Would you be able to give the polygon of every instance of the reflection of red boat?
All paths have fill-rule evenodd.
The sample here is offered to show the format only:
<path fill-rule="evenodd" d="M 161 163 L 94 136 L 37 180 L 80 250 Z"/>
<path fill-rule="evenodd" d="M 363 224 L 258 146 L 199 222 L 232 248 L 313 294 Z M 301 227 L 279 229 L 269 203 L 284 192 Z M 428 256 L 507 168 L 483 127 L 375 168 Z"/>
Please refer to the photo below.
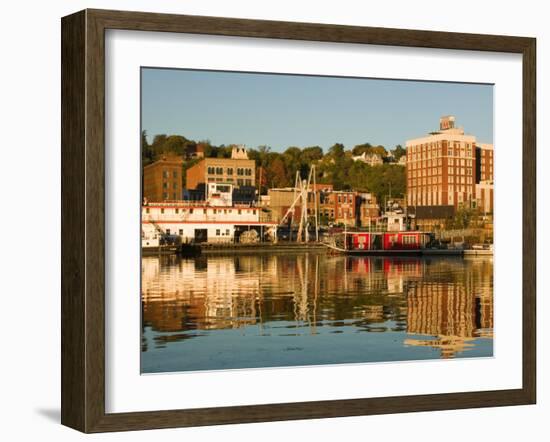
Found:
<path fill-rule="evenodd" d="M 331 249 L 348 254 L 367 255 L 371 254 L 375 255 L 396 254 L 421 254 L 427 243 L 430 241 L 431 237 L 429 233 L 417 231 L 374 232 L 352 232 L 345 232 L 333 238 L 333 242 L 325 244 Z"/>

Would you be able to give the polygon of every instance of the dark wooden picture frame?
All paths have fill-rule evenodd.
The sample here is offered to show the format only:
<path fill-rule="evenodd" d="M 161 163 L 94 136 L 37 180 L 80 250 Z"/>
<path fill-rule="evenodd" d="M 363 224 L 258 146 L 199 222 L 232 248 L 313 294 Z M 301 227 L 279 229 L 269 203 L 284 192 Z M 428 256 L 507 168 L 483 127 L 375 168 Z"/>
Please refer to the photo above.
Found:
<path fill-rule="evenodd" d="M 535 404 L 536 396 L 536 60 L 536 40 L 532 38 L 286 22 L 99 10 L 86 10 L 62 18 L 62 322 L 62 401 L 61 420 L 63 424 L 84 432 L 98 432 L 301 419 L 528 404 Z M 105 411 L 105 184 L 105 34 L 106 29 L 135 30 L 314 41 L 515 53 L 523 55 L 523 282 L 522 353 L 523 385 L 519 389 L 291 403 L 109 414 Z"/>

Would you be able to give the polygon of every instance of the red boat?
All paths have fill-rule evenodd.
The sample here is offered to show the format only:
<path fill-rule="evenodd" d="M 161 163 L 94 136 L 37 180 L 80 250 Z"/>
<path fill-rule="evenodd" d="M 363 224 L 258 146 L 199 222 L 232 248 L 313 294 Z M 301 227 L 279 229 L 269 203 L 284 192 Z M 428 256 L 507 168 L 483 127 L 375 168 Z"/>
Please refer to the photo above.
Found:
<path fill-rule="evenodd" d="M 431 234 L 426 232 L 416 231 L 376 232 L 348 231 L 334 237 L 333 243 L 325 243 L 328 247 L 336 251 L 348 254 L 368 255 L 369 254 L 421 254 L 426 245 L 431 241 Z"/>

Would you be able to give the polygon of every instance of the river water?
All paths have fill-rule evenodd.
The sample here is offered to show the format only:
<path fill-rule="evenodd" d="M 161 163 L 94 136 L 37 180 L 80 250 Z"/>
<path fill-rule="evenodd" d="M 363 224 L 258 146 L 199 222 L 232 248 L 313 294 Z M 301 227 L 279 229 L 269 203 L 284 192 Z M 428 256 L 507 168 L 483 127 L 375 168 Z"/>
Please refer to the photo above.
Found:
<path fill-rule="evenodd" d="M 142 326 L 141 365 L 142 373 L 272 367 L 476 357 L 490 357 L 493 353 L 493 257 L 464 258 L 448 257 L 353 257 L 291 252 L 282 254 L 211 256 L 189 259 L 174 256 L 142 257 Z"/>

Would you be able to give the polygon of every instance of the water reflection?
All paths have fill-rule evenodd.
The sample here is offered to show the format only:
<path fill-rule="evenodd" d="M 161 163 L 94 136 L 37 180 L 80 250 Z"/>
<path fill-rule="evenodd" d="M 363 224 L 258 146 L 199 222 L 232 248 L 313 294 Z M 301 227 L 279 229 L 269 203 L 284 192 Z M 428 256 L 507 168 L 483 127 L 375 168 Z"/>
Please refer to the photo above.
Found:
<path fill-rule="evenodd" d="M 181 259 L 174 256 L 144 257 L 142 261 L 142 371 L 164 371 L 330 363 L 484 356 L 492 355 L 493 305 L 492 259 L 365 257 L 351 257 L 301 253 L 302 254 L 201 257 L 197 259 Z M 238 354 L 227 352 L 228 346 L 238 350 Z M 288 356 L 289 350 L 294 350 L 293 357 Z"/>

